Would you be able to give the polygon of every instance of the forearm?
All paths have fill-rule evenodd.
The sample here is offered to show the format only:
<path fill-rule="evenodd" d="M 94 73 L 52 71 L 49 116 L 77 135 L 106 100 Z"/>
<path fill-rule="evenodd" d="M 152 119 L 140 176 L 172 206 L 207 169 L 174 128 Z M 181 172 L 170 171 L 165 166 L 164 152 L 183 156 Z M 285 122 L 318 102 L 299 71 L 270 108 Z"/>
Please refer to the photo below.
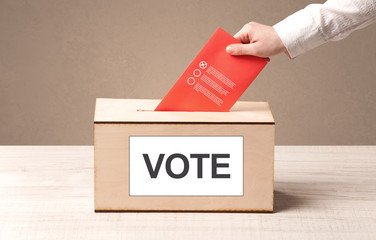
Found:
<path fill-rule="evenodd" d="M 365 27 L 376 20 L 376 0 L 329 0 L 323 4 L 312 4 L 301 10 L 295 13 L 273 26 L 286 48 L 291 58 L 293 58 L 328 41 L 342 39 L 349 35 L 354 30 Z"/>

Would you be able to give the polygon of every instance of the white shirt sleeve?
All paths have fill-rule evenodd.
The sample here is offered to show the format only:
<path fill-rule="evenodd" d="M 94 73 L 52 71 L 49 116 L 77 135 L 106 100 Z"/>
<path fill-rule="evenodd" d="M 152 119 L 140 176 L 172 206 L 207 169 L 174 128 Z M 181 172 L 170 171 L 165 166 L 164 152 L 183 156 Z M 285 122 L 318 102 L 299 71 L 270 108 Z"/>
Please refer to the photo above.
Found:
<path fill-rule="evenodd" d="M 376 0 L 329 0 L 322 4 L 311 4 L 299 11 L 295 13 L 273 26 L 279 36 L 284 44 L 291 58 L 294 58 L 299 55 L 328 41 L 333 41 L 340 40 L 346 37 L 352 32 L 357 29 L 363 28 L 370 24 L 376 20 Z"/>

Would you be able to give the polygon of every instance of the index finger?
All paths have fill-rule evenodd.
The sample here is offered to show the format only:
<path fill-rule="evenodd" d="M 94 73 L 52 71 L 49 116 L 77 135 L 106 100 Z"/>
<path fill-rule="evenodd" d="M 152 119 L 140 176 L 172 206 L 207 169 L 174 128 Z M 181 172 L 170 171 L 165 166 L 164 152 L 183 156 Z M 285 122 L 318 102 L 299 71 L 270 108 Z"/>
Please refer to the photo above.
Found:
<path fill-rule="evenodd" d="M 250 43 L 251 41 L 252 40 L 250 35 L 249 34 L 249 26 L 250 28 L 249 24 L 245 24 L 240 31 L 237 32 L 234 36 L 234 38 L 243 43 Z"/>

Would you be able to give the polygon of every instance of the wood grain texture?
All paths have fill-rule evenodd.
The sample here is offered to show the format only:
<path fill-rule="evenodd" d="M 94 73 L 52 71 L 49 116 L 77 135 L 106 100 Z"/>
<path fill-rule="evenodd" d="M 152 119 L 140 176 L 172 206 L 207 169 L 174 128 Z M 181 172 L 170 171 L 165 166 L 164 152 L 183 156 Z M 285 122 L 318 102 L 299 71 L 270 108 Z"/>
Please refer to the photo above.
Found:
<path fill-rule="evenodd" d="M 305 147 L 289 146 L 276 147 L 275 176 L 275 214 L 223 213 L 94 213 L 93 158 L 93 146 L 61 146 L 57 147 L 17 146 L 0 147 L 0 239 L 185 239 L 376 239 L 376 146 L 309 146 Z"/>

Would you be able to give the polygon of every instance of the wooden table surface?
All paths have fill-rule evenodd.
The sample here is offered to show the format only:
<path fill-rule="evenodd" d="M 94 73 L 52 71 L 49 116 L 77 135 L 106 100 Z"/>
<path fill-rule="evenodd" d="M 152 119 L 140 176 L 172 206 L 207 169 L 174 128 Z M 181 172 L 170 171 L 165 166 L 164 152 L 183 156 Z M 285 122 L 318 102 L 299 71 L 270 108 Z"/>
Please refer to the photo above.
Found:
<path fill-rule="evenodd" d="M 275 166 L 275 213 L 94 213 L 93 204 L 93 146 L 1 146 L 0 151 L 0 239 L 168 239 L 324 239 L 376 239 L 376 146 L 277 146 Z"/>

